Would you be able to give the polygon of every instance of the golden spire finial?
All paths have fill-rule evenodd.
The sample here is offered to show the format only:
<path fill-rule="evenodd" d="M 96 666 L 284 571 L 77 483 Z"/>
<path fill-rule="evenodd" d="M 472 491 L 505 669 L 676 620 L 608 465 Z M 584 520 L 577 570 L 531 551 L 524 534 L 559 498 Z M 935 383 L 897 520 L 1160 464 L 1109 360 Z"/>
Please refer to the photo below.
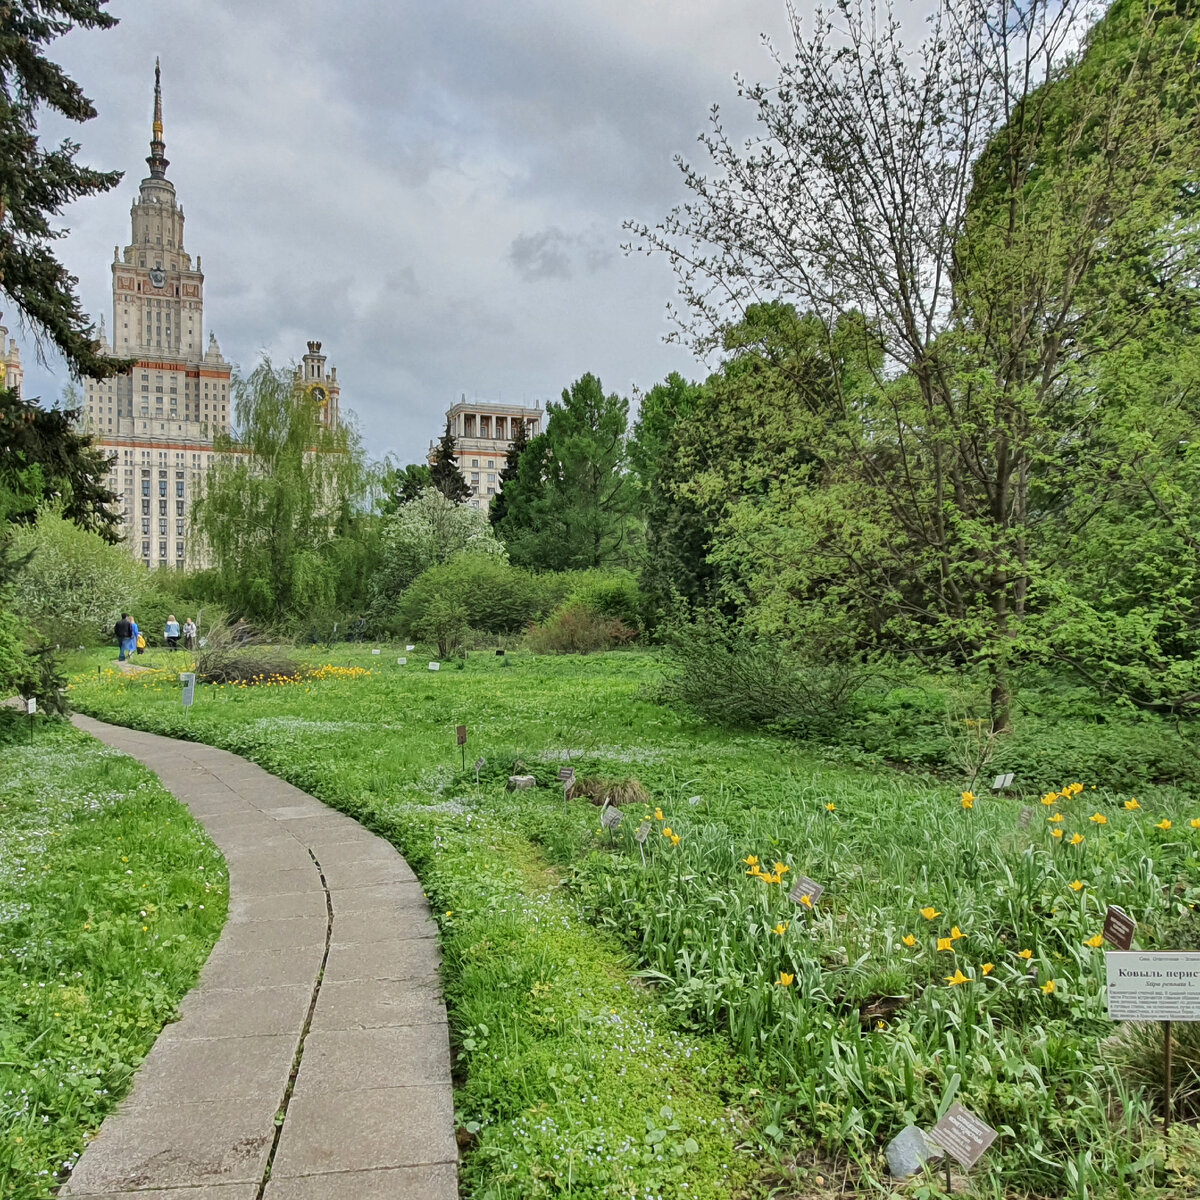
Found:
<path fill-rule="evenodd" d="M 161 81 L 160 62 L 156 55 L 154 99 L 154 112 L 152 128 L 152 136 L 153 140 L 161 142 L 163 138 L 163 129 L 161 95 Z"/>

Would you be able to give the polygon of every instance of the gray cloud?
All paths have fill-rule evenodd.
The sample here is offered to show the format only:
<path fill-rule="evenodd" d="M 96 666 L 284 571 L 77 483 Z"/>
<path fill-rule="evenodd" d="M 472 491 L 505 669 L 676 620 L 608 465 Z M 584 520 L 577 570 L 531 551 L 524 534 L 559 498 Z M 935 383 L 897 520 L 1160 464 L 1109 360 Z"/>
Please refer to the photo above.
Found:
<path fill-rule="evenodd" d="M 154 55 L 162 55 L 169 171 L 187 213 L 187 249 L 204 257 L 207 320 L 228 356 L 248 370 L 264 350 L 280 363 L 299 356 L 307 338 L 319 338 L 339 370 L 344 404 L 357 411 L 370 452 L 418 459 L 458 394 L 529 401 L 547 399 L 589 369 L 620 392 L 650 386 L 672 370 L 703 374 L 687 353 L 662 341 L 674 281 L 665 262 L 619 254 L 623 218 L 657 219 L 683 197 L 673 154 L 692 155 L 712 101 L 734 106 L 733 71 L 759 77 L 774 73 L 758 35 L 785 31 L 784 0 L 438 0 L 343 0 L 177 0 L 168 6 L 114 0 L 115 31 L 72 33 L 52 49 L 95 102 L 101 117 L 79 129 L 45 124 L 48 137 L 68 132 L 83 143 L 82 160 L 127 171 L 117 191 L 74 204 L 62 218 L 72 233 L 58 245 L 92 313 L 111 313 L 111 250 L 128 239 L 130 203 L 145 169 Z M 30 370 L 30 393 L 58 394 L 65 372 Z"/>

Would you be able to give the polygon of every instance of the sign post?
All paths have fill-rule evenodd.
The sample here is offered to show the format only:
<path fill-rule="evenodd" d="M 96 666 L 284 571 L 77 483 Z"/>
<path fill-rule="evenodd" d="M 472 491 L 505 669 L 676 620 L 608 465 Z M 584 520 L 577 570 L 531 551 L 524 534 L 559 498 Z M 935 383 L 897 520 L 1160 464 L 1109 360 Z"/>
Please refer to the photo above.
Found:
<path fill-rule="evenodd" d="M 795 904 L 803 904 L 806 908 L 813 909 L 825 890 L 824 886 L 805 876 L 798 876 L 788 896 Z"/>
<path fill-rule="evenodd" d="M 612 844 L 614 830 L 619 827 L 622 821 L 622 815 L 619 808 L 611 804 L 611 798 L 607 798 L 601 814 L 601 825 L 609 831 L 610 837 L 610 844 Z"/>
<path fill-rule="evenodd" d="M 563 785 L 563 790 L 564 802 L 567 798 L 567 794 L 574 782 L 575 772 L 573 767 L 562 767 L 558 773 L 558 779 Z"/>
<path fill-rule="evenodd" d="M 465 748 L 467 740 L 467 726 L 461 724 L 457 726 L 457 745 L 461 748 L 462 758 L 462 768 L 465 772 Z"/>
<path fill-rule="evenodd" d="M 967 1171 L 974 1166 L 998 1136 L 997 1132 L 956 1101 L 931 1130 L 929 1136 L 947 1154 L 946 1165 L 947 1192 L 952 1191 L 949 1159 L 952 1155 Z"/>
<path fill-rule="evenodd" d="M 1162 1021 L 1164 1034 L 1164 1068 L 1165 1090 L 1164 1135 L 1168 1135 L 1173 1115 L 1171 1021 L 1200 1022 L 1200 952 L 1146 952 L 1122 950 L 1106 952 L 1108 1014 L 1113 1021 Z"/>
<path fill-rule="evenodd" d="M 996 776 L 992 786 L 992 790 L 998 792 L 1003 792 L 1012 786 L 1014 779 L 1014 773 L 1007 773 Z"/>
<path fill-rule="evenodd" d="M 195 672 L 184 672 L 180 674 L 180 679 L 183 683 L 182 700 L 182 706 L 186 709 L 193 707 L 196 677 Z"/>
<path fill-rule="evenodd" d="M 1134 934 L 1136 930 L 1136 923 L 1119 907 L 1110 905 L 1107 910 L 1102 937 L 1119 951 L 1130 951 Z"/>
<path fill-rule="evenodd" d="M 481 756 L 475 761 L 474 768 L 476 785 L 479 786 L 479 775 L 480 769 L 484 766 L 486 761 L 485 757 Z"/>
<path fill-rule="evenodd" d="M 26 700 L 26 711 L 29 716 L 30 722 L 30 744 L 33 745 L 34 739 L 34 717 L 37 711 L 37 702 L 35 698 L 30 698 Z"/>
<path fill-rule="evenodd" d="M 650 831 L 652 827 L 651 823 L 648 819 L 644 819 L 638 827 L 635 833 L 635 839 L 639 846 L 643 867 L 646 866 L 644 847 Z"/>

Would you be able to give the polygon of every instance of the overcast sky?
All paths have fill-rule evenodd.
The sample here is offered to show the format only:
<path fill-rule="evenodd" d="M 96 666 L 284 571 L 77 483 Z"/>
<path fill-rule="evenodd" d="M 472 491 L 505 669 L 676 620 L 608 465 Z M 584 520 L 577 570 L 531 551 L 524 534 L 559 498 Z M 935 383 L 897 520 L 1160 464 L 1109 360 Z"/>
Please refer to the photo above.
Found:
<path fill-rule="evenodd" d="M 146 171 L 155 54 L 162 57 L 168 171 L 187 215 L 186 248 L 204 259 L 207 322 L 228 358 L 247 371 L 265 350 L 276 362 L 298 359 L 308 338 L 321 339 L 342 384 L 342 405 L 357 412 L 369 454 L 419 460 L 457 396 L 542 403 L 587 370 L 626 396 L 676 370 L 698 377 L 705 372 L 683 349 L 662 342 L 674 280 L 665 261 L 621 254 L 623 218 L 660 219 L 684 194 L 673 155 L 692 155 L 712 102 L 735 107 L 733 72 L 761 79 L 775 73 L 760 36 L 787 37 L 784 0 L 341 0 L 171 0 L 170 4 L 115 0 L 109 8 L 122 22 L 112 31 L 73 33 L 50 49 L 97 104 L 99 118 L 72 131 L 88 164 L 126 171 L 117 191 L 80 202 L 64 215 L 71 235 L 58 245 L 92 315 L 110 320 L 112 248 L 129 240 L 129 206 Z M 67 376 L 60 363 L 41 370 L 26 338 L 27 395 L 57 396 Z"/>

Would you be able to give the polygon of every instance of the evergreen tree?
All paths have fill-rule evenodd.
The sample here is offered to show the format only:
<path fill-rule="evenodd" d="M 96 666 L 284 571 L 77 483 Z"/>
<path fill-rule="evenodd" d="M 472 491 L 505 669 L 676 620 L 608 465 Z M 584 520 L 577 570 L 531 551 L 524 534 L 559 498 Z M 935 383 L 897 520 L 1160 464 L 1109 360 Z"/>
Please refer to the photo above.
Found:
<path fill-rule="evenodd" d="M 380 482 L 383 497 L 380 503 L 380 510 L 385 515 L 393 515 L 405 506 L 415 501 L 425 489 L 432 485 L 432 470 L 427 463 L 407 464 L 404 468 L 390 467 L 384 471 Z"/>
<path fill-rule="evenodd" d="M 439 442 L 431 475 L 432 484 L 448 499 L 455 503 L 463 503 L 470 497 L 471 492 L 458 466 L 456 455 L 456 445 L 449 419 L 447 419 L 445 430 Z"/>
<path fill-rule="evenodd" d="M 96 378 L 108 377 L 129 366 L 131 361 L 100 356 L 92 322 L 83 311 L 75 291 L 77 281 L 51 252 L 51 243 L 66 233 L 51 223 L 67 203 L 114 188 L 122 177 L 120 172 L 100 172 L 75 163 L 78 145 L 66 139 L 53 150 L 42 149 L 37 137 L 37 116 L 42 106 L 71 121 L 84 122 L 96 116 L 96 111 L 79 86 L 41 52 L 47 43 L 76 27 L 106 29 L 116 24 L 116 18 L 104 11 L 106 0 L 9 0 L 0 6 L 0 287 L 35 329 L 56 346 L 75 370 Z"/>
<path fill-rule="evenodd" d="M 517 479 L 520 458 L 529 444 L 527 425 L 523 419 L 513 418 L 513 435 L 504 466 L 499 475 L 497 493 L 493 499 L 489 508 L 489 519 L 493 527 L 499 527 L 508 511 L 508 503 L 504 489 Z"/>

